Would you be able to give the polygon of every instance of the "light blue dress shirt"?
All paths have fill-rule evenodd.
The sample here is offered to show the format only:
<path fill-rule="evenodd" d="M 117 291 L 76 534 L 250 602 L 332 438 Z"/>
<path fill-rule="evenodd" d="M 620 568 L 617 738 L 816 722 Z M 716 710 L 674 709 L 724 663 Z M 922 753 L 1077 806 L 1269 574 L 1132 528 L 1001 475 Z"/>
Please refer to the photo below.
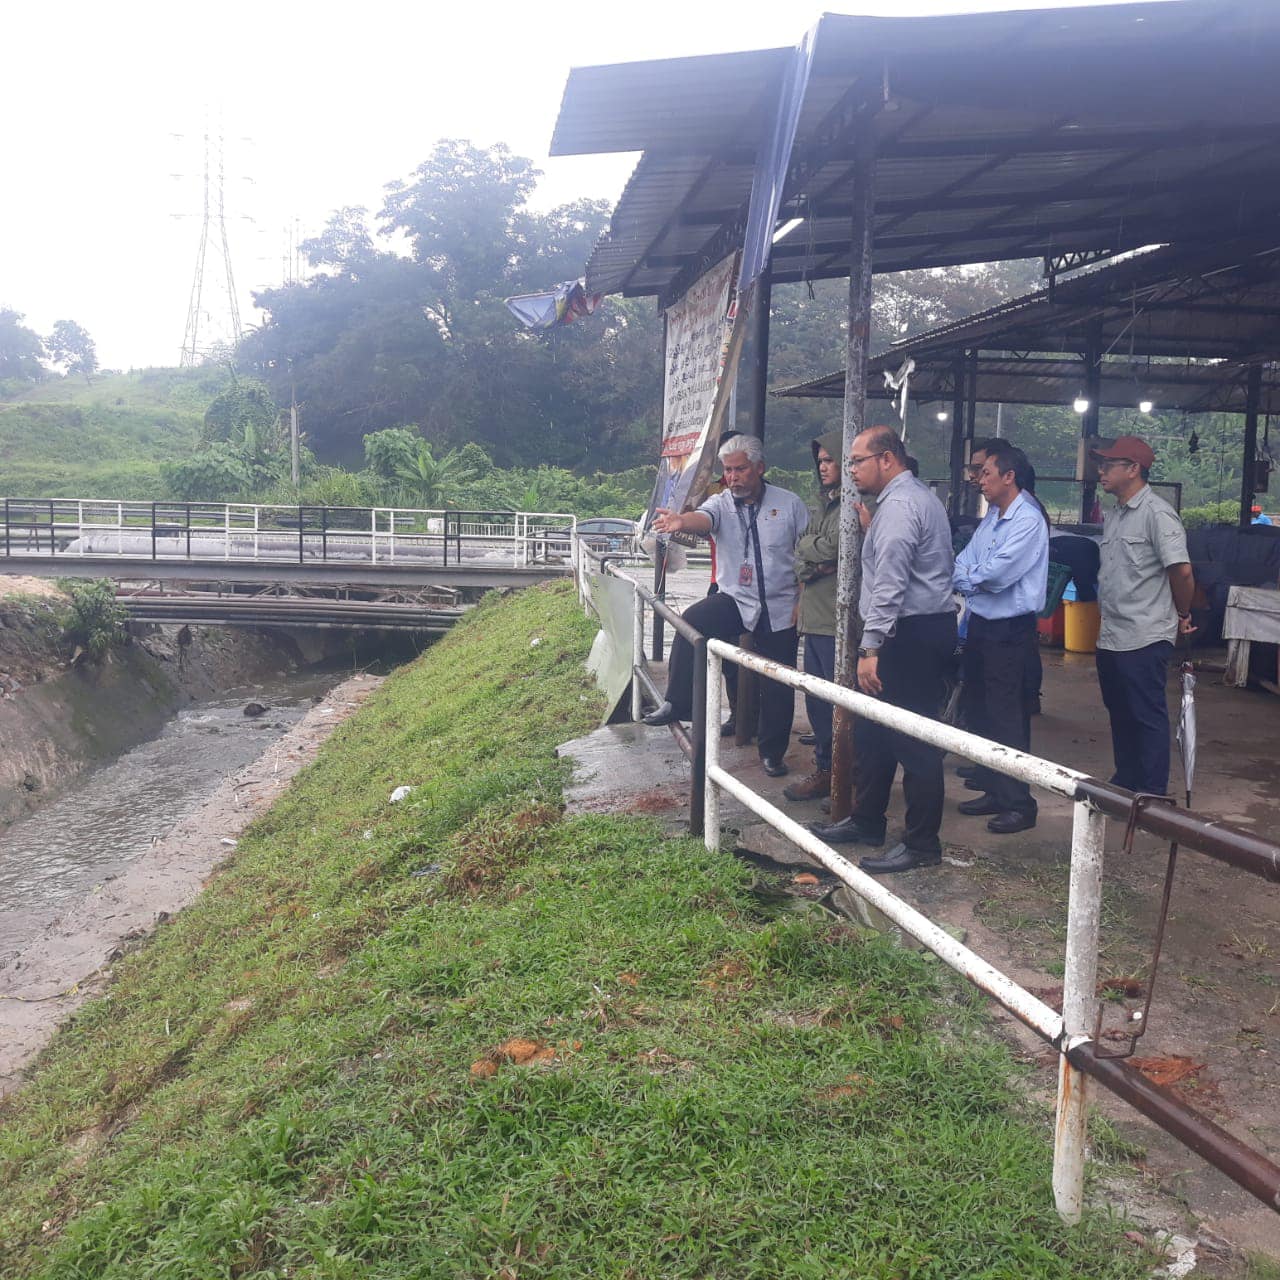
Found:
<path fill-rule="evenodd" d="M 956 560 L 953 580 L 955 588 L 963 594 L 974 614 L 992 621 L 1040 611 L 1045 605 L 1049 556 L 1049 527 L 1035 499 L 1021 491 L 1003 514 L 995 506 L 991 507 Z"/>

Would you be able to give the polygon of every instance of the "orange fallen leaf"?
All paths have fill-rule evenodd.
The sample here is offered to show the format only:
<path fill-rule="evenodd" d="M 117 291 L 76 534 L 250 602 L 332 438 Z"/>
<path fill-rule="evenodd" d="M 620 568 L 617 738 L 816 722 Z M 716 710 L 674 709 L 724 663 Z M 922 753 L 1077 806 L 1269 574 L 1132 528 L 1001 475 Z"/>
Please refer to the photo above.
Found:
<path fill-rule="evenodd" d="M 618 981 L 622 984 L 634 988 L 638 986 L 639 978 L 634 972 L 625 971 L 618 974 Z"/>
<path fill-rule="evenodd" d="M 489 1059 L 480 1059 L 472 1064 L 470 1068 L 470 1076 L 475 1079 L 482 1079 L 491 1077 L 497 1073 L 497 1065 Z"/>
<path fill-rule="evenodd" d="M 801 885 L 810 886 L 819 884 L 818 877 L 811 873 L 807 872 L 803 872 L 794 876 L 793 883 L 797 885 Z"/>
<path fill-rule="evenodd" d="M 1166 1087 L 1177 1084 L 1205 1069 L 1205 1064 L 1196 1062 L 1188 1057 L 1178 1055 L 1164 1056 L 1134 1057 L 1130 1060 L 1130 1064 L 1155 1084 Z"/>
<path fill-rule="evenodd" d="M 540 1042 L 518 1037 L 502 1042 L 494 1051 L 495 1056 L 509 1060 L 517 1064 L 522 1064 L 534 1058 L 545 1046 Z"/>

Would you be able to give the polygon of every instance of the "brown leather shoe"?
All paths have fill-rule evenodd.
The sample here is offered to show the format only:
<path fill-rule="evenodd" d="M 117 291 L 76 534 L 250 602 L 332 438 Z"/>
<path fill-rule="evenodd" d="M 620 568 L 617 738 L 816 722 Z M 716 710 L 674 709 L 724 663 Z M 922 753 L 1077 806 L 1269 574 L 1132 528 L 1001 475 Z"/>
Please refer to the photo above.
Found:
<path fill-rule="evenodd" d="M 831 780 L 830 770 L 816 770 L 803 778 L 787 786 L 782 793 L 789 801 L 805 801 L 829 795 Z"/>

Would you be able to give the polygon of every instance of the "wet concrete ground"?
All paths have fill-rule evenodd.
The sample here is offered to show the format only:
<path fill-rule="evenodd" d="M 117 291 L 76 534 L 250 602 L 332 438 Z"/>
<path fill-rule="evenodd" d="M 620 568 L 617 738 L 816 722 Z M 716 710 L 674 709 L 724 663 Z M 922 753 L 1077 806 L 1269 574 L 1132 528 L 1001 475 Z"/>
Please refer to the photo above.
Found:
<path fill-rule="evenodd" d="M 1188 1071 L 1176 1088 L 1218 1123 L 1280 1161 L 1280 888 L 1186 850 L 1180 855 L 1168 930 L 1147 1034 L 1137 1053 L 1181 1059 L 1171 1069 Z M 985 819 L 960 816 L 955 805 L 972 795 L 953 771 L 962 760 L 949 756 L 944 864 L 891 878 L 893 890 L 940 923 L 965 932 L 969 946 L 1050 1003 L 1060 1003 L 1072 808 L 1067 800 L 1040 794 L 1040 820 L 1035 830 L 1004 838 L 986 832 Z M 1199 1274 L 1240 1274 L 1221 1254 L 1214 1260 L 1214 1241 L 1280 1259 L 1280 1218 L 1127 1107 L 1098 1089 L 1094 1099 L 1132 1146 L 1127 1155 L 1154 1196 L 1151 1216 L 1173 1230 L 1180 1205 L 1201 1238 Z M 1194 809 L 1280 838 L 1280 697 L 1225 687 L 1219 676 L 1206 674 L 1198 682 L 1200 749 Z M 628 725 L 606 729 L 563 750 L 585 762 L 569 804 L 582 809 L 656 813 L 675 831 L 687 815 L 687 768 L 668 731 Z M 1142 978 L 1148 973 L 1168 850 L 1159 842 L 1139 834 L 1130 857 L 1122 858 L 1123 827 L 1108 824 L 1100 979 Z M 1044 710 L 1033 724 L 1033 752 L 1104 778 L 1112 772 L 1108 722 L 1097 688 L 1092 657 L 1045 650 Z M 790 803 L 781 794 L 787 782 L 811 768 L 810 750 L 792 740 L 790 779 L 764 776 L 753 748 L 724 744 L 722 764 L 800 821 L 820 817 L 818 802 Z M 808 859 L 755 819 L 726 804 L 723 822 L 739 845 L 808 871 Z M 1056 1082 L 1056 1057 L 1030 1035 L 1003 1018 L 1031 1070 L 1032 1093 L 1051 1101 Z M 1107 1001 L 1103 1037 L 1111 1045 L 1128 1008 L 1139 1001 Z M 820 897 L 833 886 L 826 872 L 816 868 L 820 884 L 796 891 Z M 900 789 L 889 815 L 889 842 L 901 817 Z M 1144 1197 L 1132 1184 L 1119 1194 L 1131 1208 Z M 799 695 L 794 735 L 808 728 Z"/>

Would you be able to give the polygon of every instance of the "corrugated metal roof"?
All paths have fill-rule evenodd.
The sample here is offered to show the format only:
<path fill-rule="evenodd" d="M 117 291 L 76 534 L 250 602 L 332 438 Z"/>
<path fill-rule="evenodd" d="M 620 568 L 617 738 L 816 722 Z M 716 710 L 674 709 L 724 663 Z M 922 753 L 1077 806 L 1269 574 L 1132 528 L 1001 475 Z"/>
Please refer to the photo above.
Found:
<path fill-rule="evenodd" d="M 880 106 L 884 85 L 891 96 L 879 113 L 874 267 L 880 271 L 1096 249 L 1119 251 L 1150 243 L 1242 235 L 1280 219 L 1280 5 L 1273 0 L 1167 0 L 1163 3 L 914 18 L 825 17 L 821 20 L 781 220 L 806 219 L 773 252 L 773 279 L 779 282 L 847 273 L 850 154 L 833 133 L 840 106 L 863 93 Z M 667 293 L 703 268 L 744 218 L 763 113 L 774 98 L 788 50 L 762 51 L 574 70 L 569 77 L 552 154 L 628 149 L 645 152 L 587 269 L 589 289 L 606 292 Z"/>

